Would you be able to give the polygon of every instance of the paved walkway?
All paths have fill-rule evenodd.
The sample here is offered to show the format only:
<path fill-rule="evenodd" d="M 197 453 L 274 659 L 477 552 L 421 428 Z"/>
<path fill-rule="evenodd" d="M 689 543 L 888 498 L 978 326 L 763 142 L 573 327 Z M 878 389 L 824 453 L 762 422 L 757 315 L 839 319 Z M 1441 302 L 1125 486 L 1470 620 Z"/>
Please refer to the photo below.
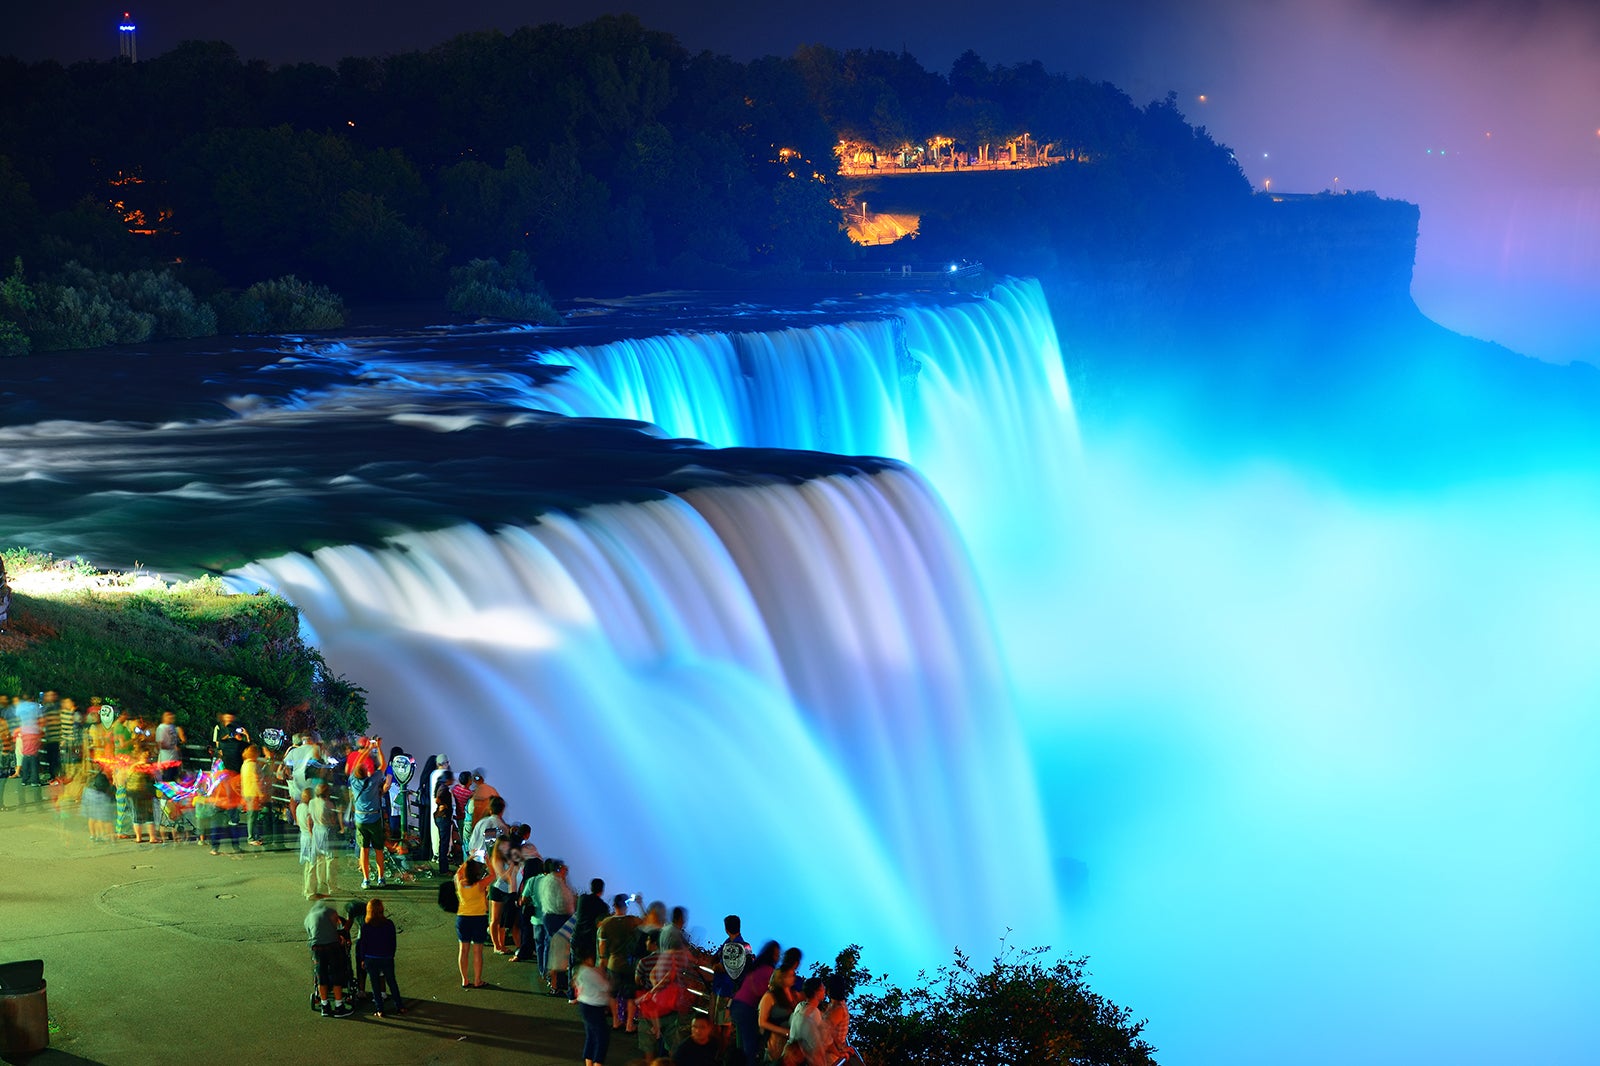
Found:
<path fill-rule="evenodd" d="M 309 906 L 300 893 L 300 869 L 292 850 L 216 856 L 194 843 L 166 845 L 90 844 L 81 819 L 61 820 L 53 811 L 0 811 L 0 962 L 44 958 L 50 1012 L 59 1027 L 49 1050 L 29 1060 L 35 1066 L 72 1063 L 135 1064 L 139 1063 L 320 1065 L 328 1062 L 573 1064 L 581 1061 L 583 1035 L 576 1013 L 562 998 L 546 996 L 534 966 L 490 956 L 485 962 L 486 990 L 460 989 L 453 916 L 438 909 L 434 880 L 378 891 L 400 931 L 396 973 L 408 1007 L 405 1015 L 375 1019 L 366 1003 L 349 1019 L 325 1019 L 309 1008 L 310 964 L 301 924 Z M 343 859 L 342 885 L 359 886 L 353 860 Z M 610 1059 L 626 1064 L 637 1052 L 614 1042 Z M 334 902 L 372 894 L 345 891 Z"/>

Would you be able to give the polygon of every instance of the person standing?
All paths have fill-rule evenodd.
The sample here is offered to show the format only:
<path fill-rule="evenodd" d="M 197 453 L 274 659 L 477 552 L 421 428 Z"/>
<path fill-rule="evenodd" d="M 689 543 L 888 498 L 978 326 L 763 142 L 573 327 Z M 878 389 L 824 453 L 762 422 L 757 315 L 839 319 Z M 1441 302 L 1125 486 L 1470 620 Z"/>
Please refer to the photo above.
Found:
<path fill-rule="evenodd" d="M 541 967 L 545 972 L 553 992 L 560 992 L 552 975 L 555 971 L 551 958 L 553 943 L 558 932 L 572 914 L 576 903 L 575 896 L 568 882 L 568 869 L 565 863 L 557 859 L 539 887 L 539 905 L 546 936 L 541 957 Z"/>
<path fill-rule="evenodd" d="M 731 914 L 724 918 L 725 940 L 718 948 L 711 990 L 713 994 L 711 1016 L 712 1024 L 720 1029 L 728 1025 L 729 1003 L 753 957 L 751 946 L 742 936 L 742 922 L 739 915 Z"/>
<path fill-rule="evenodd" d="M 627 913 L 628 895 L 619 893 L 612 898 L 612 914 L 597 924 L 597 958 L 611 979 L 614 999 L 626 1005 L 625 1018 L 614 1022 L 614 1027 L 624 1023 L 628 1032 L 634 1031 L 633 973 L 634 969 L 639 918 Z"/>
<path fill-rule="evenodd" d="M 155 730 L 155 738 L 158 751 L 158 764 L 159 780 L 166 782 L 173 782 L 178 780 L 181 773 L 183 757 L 183 746 L 186 742 L 186 734 L 182 727 L 176 724 L 176 717 L 173 711 L 164 711 L 161 717 L 161 722 Z"/>
<path fill-rule="evenodd" d="M 754 957 L 730 1001 L 730 1012 L 740 1048 L 744 1055 L 747 1066 L 759 1066 L 763 1049 L 762 1031 L 759 1022 L 759 1005 L 780 959 L 780 945 L 775 941 L 768 941 Z"/>
<path fill-rule="evenodd" d="M 438 783 L 432 795 L 433 811 L 433 826 L 432 843 L 440 876 L 449 876 L 453 868 L 451 856 L 455 803 L 448 781 L 449 771 L 444 770 L 445 778 Z"/>
<path fill-rule="evenodd" d="M 397 944 L 397 931 L 393 922 L 386 917 L 383 900 L 375 898 L 368 901 L 360 948 L 367 974 L 371 981 L 376 1017 L 385 1017 L 385 987 L 392 994 L 393 1008 L 387 1013 L 398 1014 L 405 1013 L 395 973 L 395 960 Z"/>
<path fill-rule="evenodd" d="M 604 897 L 605 884 L 602 878 L 593 878 L 590 883 L 590 891 L 578 900 L 574 913 L 576 921 L 572 937 L 572 958 L 577 959 L 597 957 L 598 924 L 609 916 L 611 909 L 607 904 Z"/>
<path fill-rule="evenodd" d="M 608 974 L 598 967 L 592 953 L 573 956 L 579 960 L 572 974 L 572 996 L 571 1003 L 578 1006 L 585 1030 L 584 1059 L 585 1066 L 603 1066 L 608 1051 L 615 1006 Z"/>
<path fill-rule="evenodd" d="M 212 757 L 222 760 L 224 770 L 236 775 L 241 772 L 244 749 L 251 743 L 250 734 L 245 727 L 236 723 L 234 712 L 224 711 L 218 715 L 218 723 L 214 726 L 212 740 Z"/>
<path fill-rule="evenodd" d="M 349 977 L 349 959 L 342 945 L 340 935 L 345 922 L 325 900 L 314 901 L 304 923 L 314 964 L 322 1017 L 347 1017 L 353 1013 L 353 1007 L 344 1000 L 344 987 Z"/>
<path fill-rule="evenodd" d="M 481 817 L 474 815 L 470 840 L 464 853 L 487 861 L 496 841 L 509 833 L 509 827 L 502 817 L 505 807 L 505 803 L 502 797 L 497 793 L 488 800 L 487 808 Z"/>
<path fill-rule="evenodd" d="M 330 800 L 331 788 L 325 781 L 318 784 L 313 797 L 308 805 L 313 836 L 312 849 L 315 861 L 316 894 L 330 897 L 336 890 L 336 874 L 334 862 L 334 847 L 342 832 L 342 821 L 338 807 Z"/>
<path fill-rule="evenodd" d="M 382 773 L 388 764 L 381 747 L 381 737 L 367 740 L 366 753 L 370 758 L 354 760 L 354 774 L 351 781 L 354 816 L 358 836 L 359 858 L 363 890 L 373 887 L 371 876 L 372 858 L 376 856 L 376 887 L 385 887 L 385 847 L 386 839 L 382 798 Z"/>
<path fill-rule="evenodd" d="M 824 1057 L 829 1043 L 826 1025 L 822 1013 L 821 1006 L 825 991 L 825 984 L 822 978 L 814 976 L 806 979 L 802 987 L 802 996 L 795 1005 L 790 1017 L 790 1026 L 787 1050 L 799 1049 L 803 1056 L 804 1066 L 829 1066 Z"/>
<path fill-rule="evenodd" d="M 473 793 L 473 775 L 471 770 L 461 771 L 457 781 L 450 787 L 454 802 L 455 836 L 461 847 L 461 858 L 464 862 L 470 855 L 465 846 L 470 834 L 471 827 L 470 814 L 470 803 Z"/>
<path fill-rule="evenodd" d="M 315 828 L 311 815 L 311 802 L 315 796 L 310 789 L 301 792 L 295 814 L 299 835 L 299 860 L 303 870 L 303 892 L 307 901 L 323 897 L 318 891 L 316 853 L 314 845 Z"/>
<path fill-rule="evenodd" d="M 263 768 L 266 763 L 262 749 L 253 744 L 244 750 L 241 766 L 241 805 L 245 815 L 247 844 L 258 847 L 264 846 L 263 832 L 266 822 L 268 794 Z"/>
<path fill-rule="evenodd" d="M 484 946 L 488 941 L 488 890 L 493 878 L 486 865 L 476 860 L 468 859 L 455 873 L 458 901 L 456 926 L 459 945 L 458 963 L 462 989 L 486 987 L 482 979 Z"/>
<path fill-rule="evenodd" d="M 448 861 L 449 839 L 440 840 L 441 827 L 438 821 L 438 800 L 441 783 L 447 791 L 452 775 L 448 756 L 441 753 L 435 757 L 435 766 L 432 772 L 426 779 L 426 794 L 433 798 L 435 819 L 431 843 L 431 852 L 442 874 L 448 872 Z M 447 832 L 449 825 L 448 821 L 442 829 Z"/>
<path fill-rule="evenodd" d="M 41 693 L 41 723 L 43 734 L 43 749 L 41 755 L 41 778 L 49 784 L 62 784 L 64 776 L 61 757 L 62 726 L 59 694 L 53 690 Z"/>

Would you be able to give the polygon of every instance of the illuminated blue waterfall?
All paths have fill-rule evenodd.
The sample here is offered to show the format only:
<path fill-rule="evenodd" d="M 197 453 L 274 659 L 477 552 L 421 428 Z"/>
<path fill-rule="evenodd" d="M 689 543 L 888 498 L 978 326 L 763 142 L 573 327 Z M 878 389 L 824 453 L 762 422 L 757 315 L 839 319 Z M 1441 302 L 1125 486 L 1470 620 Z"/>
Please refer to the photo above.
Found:
<path fill-rule="evenodd" d="M 877 474 L 693 490 L 665 501 L 599 506 L 490 534 L 471 526 L 401 536 L 382 549 L 343 547 L 271 559 L 245 568 L 235 579 L 277 588 L 300 606 L 329 658 L 369 687 L 374 717 L 387 732 L 450 754 L 457 765 L 484 765 L 541 847 L 616 886 L 683 900 L 706 914 L 739 911 L 750 929 L 826 952 L 863 937 L 866 912 L 876 952 L 904 963 L 934 959 L 951 943 L 992 942 L 999 915 L 1041 937 L 1051 935 L 1053 886 L 1031 770 L 1013 721 L 982 599 L 939 501 L 909 469 Z M 1005 870 L 1005 876 L 975 880 L 950 874 L 961 868 Z"/>

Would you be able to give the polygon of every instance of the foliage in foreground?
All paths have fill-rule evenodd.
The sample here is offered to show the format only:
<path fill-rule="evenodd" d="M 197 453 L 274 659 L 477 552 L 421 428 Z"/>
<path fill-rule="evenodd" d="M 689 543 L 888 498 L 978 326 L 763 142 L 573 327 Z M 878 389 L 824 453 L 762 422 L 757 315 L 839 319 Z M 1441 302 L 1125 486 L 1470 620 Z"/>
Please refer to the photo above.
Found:
<path fill-rule="evenodd" d="M 1087 988 L 1085 958 L 1048 959 L 1047 948 L 1016 949 L 1005 943 L 988 966 L 980 966 L 957 948 L 953 962 L 931 976 L 922 971 L 914 988 L 902 989 L 860 968 L 860 948 L 854 944 L 840 952 L 833 966 L 821 965 L 812 968 L 819 976 L 839 975 L 851 988 L 852 1042 L 868 1066 L 893 1066 L 904 1063 L 966 1064 L 987 1066 L 1153 1066 L 1155 1049 L 1140 1037 L 1147 1023 Z"/>
<path fill-rule="evenodd" d="M 358 732 L 368 724 L 363 690 L 329 670 L 318 651 L 300 639 L 298 611 L 286 601 L 271 593 L 231 594 L 215 576 L 162 587 L 140 587 L 125 575 L 99 573 L 81 560 L 58 562 L 42 553 L 13 549 L 0 553 L 13 579 L 34 569 L 54 571 L 48 591 L 14 593 L 8 636 L 0 644 L 0 692 L 15 693 L 54 689 L 84 705 L 92 694 L 104 696 L 150 718 L 170 709 L 193 736 L 206 735 L 216 713 L 231 708 L 253 733 L 272 725 L 295 729 L 309 725 L 332 732 Z"/>
<path fill-rule="evenodd" d="M 475 259 L 450 271 L 451 283 L 446 296 L 447 307 L 454 313 L 467 316 L 511 319 L 546 325 L 560 325 L 561 319 L 543 286 L 536 280 L 524 254 L 514 251 L 503 265 L 496 259 Z"/>

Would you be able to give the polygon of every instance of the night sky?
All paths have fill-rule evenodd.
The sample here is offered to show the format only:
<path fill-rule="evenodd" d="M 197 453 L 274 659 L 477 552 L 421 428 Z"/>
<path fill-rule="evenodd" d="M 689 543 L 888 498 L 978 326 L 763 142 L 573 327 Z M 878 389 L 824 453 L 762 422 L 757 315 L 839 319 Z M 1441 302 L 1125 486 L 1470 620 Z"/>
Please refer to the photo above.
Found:
<path fill-rule="evenodd" d="M 246 58 L 330 63 L 347 54 L 371 55 L 431 46 L 459 32 L 551 22 L 577 23 L 610 11 L 629 10 L 688 46 L 746 57 L 790 53 L 801 43 L 907 50 L 941 73 L 969 47 L 991 63 L 1040 59 L 1051 70 L 1113 81 L 1141 104 L 1175 89 L 1189 118 L 1235 149 L 1251 180 L 1274 190 L 1369 189 L 1422 204 L 1423 233 L 1414 292 L 1423 309 L 1449 326 L 1547 359 L 1600 358 L 1600 5 L 1586 0 L 1237 0 L 1209 4 L 1168 0 L 1009 0 L 988 4 L 939 0 L 813 0 L 792 4 L 707 0 L 691 4 L 644 0 L 617 7 L 598 0 L 565 0 L 536 4 L 475 0 L 438 4 L 407 0 L 284 0 L 258 5 L 196 0 L 160 0 L 135 7 L 141 57 L 155 56 L 185 38 L 226 39 Z M 12 16 L 0 49 L 28 60 L 114 57 L 120 7 L 83 0 L 53 0 Z"/>

